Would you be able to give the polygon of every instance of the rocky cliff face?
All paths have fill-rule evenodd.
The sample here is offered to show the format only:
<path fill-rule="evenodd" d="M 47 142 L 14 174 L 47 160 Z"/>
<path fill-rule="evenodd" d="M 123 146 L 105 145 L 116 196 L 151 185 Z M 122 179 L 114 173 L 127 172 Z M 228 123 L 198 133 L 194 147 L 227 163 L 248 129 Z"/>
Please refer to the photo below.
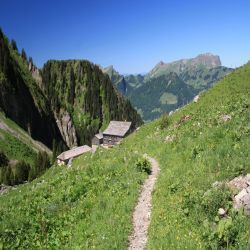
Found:
<path fill-rule="evenodd" d="M 58 113 L 55 112 L 54 114 L 56 118 L 57 125 L 64 140 L 69 148 L 72 148 L 78 145 L 77 140 L 76 132 L 75 127 L 73 123 L 72 117 L 70 115 L 66 110 L 61 109 Z"/>

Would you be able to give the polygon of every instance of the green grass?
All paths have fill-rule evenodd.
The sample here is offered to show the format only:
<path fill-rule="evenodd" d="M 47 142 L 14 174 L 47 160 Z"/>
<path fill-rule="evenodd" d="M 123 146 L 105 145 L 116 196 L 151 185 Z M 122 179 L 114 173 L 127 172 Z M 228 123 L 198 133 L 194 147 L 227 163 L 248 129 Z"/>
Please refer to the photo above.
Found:
<path fill-rule="evenodd" d="M 201 96 L 198 103 L 192 103 L 184 107 L 170 117 L 166 128 L 161 130 L 162 121 L 158 120 L 145 125 L 122 142 L 119 147 L 106 151 L 100 150 L 94 155 L 90 154 L 77 159 L 71 168 L 59 167 L 52 167 L 45 175 L 29 184 L 25 184 L 7 194 L 0 197 L 0 230 L 3 244 L 6 249 L 45 249 L 127 249 L 127 240 L 132 228 L 132 212 L 136 202 L 141 184 L 146 177 L 145 173 L 139 172 L 136 163 L 145 152 L 159 161 L 161 170 L 154 190 L 151 223 L 149 231 L 148 249 L 250 249 L 250 222 L 249 218 L 232 210 L 231 192 L 225 188 L 211 189 L 212 184 L 216 181 L 224 181 L 245 173 L 250 172 L 250 81 L 250 63 L 225 78 L 211 90 Z M 220 220 L 217 216 L 217 209 L 221 206 L 227 208 L 230 218 L 226 220 Z M 233 118 L 227 122 L 221 122 L 221 114 L 230 114 Z M 190 115 L 190 119 L 176 127 L 177 122 L 185 115 Z M 166 135 L 174 135 L 174 142 L 165 142 Z"/>
<path fill-rule="evenodd" d="M 146 175 L 136 169 L 136 163 L 140 156 L 130 150 L 125 150 L 121 148 L 117 148 L 109 151 L 98 150 L 95 155 L 89 154 L 79 158 L 74 161 L 73 167 L 69 168 L 65 167 L 53 167 L 47 171 L 45 175 L 29 184 L 22 185 L 17 189 L 1 197 L 1 221 L 0 231 L 5 249 L 12 249 L 16 246 L 19 249 L 95 249 L 124 249 L 127 243 L 127 236 L 131 228 L 130 220 L 133 208 L 138 195 L 138 190 Z"/>
<path fill-rule="evenodd" d="M 33 164 L 36 157 L 36 151 L 34 150 L 34 146 L 32 143 L 31 139 L 28 134 L 19 127 L 12 121 L 8 119 L 0 112 L 0 122 L 2 122 L 8 126 L 12 131 L 14 131 L 15 135 L 10 132 L 3 129 L 0 129 L 0 150 L 4 152 L 7 156 L 9 159 L 16 160 L 24 160 L 29 163 Z"/>
<path fill-rule="evenodd" d="M 0 132 L 3 138 L 1 138 L 0 143 L 0 149 L 6 154 L 9 159 L 21 160 L 25 160 L 27 162 L 31 164 L 33 164 L 36 157 L 36 152 L 30 147 L 10 134 L 2 130 L 0 130 Z"/>
<path fill-rule="evenodd" d="M 33 163 L 35 158 L 38 151 L 46 151 L 49 155 L 51 154 L 51 150 L 50 150 L 44 145 L 42 143 L 34 142 L 27 132 L 20 128 L 16 123 L 9 119 L 5 117 L 5 116 L 1 111 L 0 113 L 0 122 L 4 123 L 9 129 L 10 130 L 5 130 L 0 128 L 0 150 L 2 150 L 7 155 L 9 159 L 18 160 L 24 160 L 31 164 Z"/>

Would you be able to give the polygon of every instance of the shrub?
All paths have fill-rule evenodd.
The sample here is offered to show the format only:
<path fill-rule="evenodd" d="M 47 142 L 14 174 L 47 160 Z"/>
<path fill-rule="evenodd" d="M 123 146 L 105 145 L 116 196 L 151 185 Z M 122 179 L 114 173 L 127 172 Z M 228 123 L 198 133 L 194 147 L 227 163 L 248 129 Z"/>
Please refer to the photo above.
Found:
<path fill-rule="evenodd" d="M 50 160 L 48 154 L 45 152 L 39 152 L 36 159 L 35 164 L 35 171 L 37 175 L 39 175 L 43 173 L 43 172 L 50 167 Z"/>
<path fill-rule="evenodd" d="M 30 165 L 24 161 L 21 161 L 17 163 L 14 168 L 14 182 L 15 186 L 17 184 L 23 183 L 23 182 L 28 180 L 30 168 Z"/>
<path fill-rule="evenodd" d="M 7 166 L 3 168 L 2 171 L 2 183 L 6 185 L 12 185 L 13 173 L 12 175 L 11 167 L 9 166 Z"/>
<path fill-rule="evenodd" d="M 150 164 L 148 160 L 144 158 L 141 159 L 140 159 L 136 162 L 136 166 L 138 170 L 138 171 L 147 173 L 148 174 L 152 173 L 151 172 L 151 168 Z"/>
<path fill-rule="evenodd" d="M 219 208 L 222 207 L 226 209 L 227 210 L 232 207 L 232 202 L 231 191 L 227 188 L 225 186 L 221 186 L 221 187 L 212 188 L 205 193 L 202 199 L 202 203 L 201 203 L 203 210 L 207 215 L 210 219 L 213 219 L 217 214 Z"/>
<path fill-rule="evenodd" d="M 9 161 L 6 155 L 1 151 L 0 152 L 0 167 L 4 167 L 8 165 Z"/>
<path fill-rule="evenodd" d="M 245 237 L 241 238 L 240 237 L 241 231 L 245 232 L 244 225 L 244 221 L 247 218 L 243 216 L 239 213 L 234 213 L 236 214 L 231 217 L 227 217 L 222 219 L 218 219 L 217 223 L 213 222 L 214 223 L 209 223 L 207 220 L 203 222 L 204 228 L 205 230 L 203 234 L 203 239 L 205 240 L 207 249 L 231 249 L 231 247 L 234 247 L 238 249 L 237 245 L 241 244 L 246 246 L 249 242 L 246 241 L 248 241 Z M 246 249 L 244 248 L 239 248 L 242 249 Z"/>
<path fill-rule="evenodd" d="M 160 120 L 160 129 L 164 129 L 168 127 L 169 123 L 169 118 L 167 114 L 166 114 L 162 115 L 162 116 Z"/>

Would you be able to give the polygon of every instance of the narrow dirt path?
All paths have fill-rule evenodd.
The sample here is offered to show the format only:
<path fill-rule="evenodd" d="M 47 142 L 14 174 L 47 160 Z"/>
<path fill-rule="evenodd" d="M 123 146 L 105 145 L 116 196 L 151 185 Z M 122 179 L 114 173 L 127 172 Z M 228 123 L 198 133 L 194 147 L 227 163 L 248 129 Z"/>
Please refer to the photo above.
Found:
<path fill-rule="evenodd" d="M 148 178 L 143 185 L 141 193 L 133 214 L 133 232 L 131 236 L 129 238 L 129 245 L 128 249 L 131 250 L 141 250 L 146 249 L 147 239 L 147 233 L 150 222 L 151 209 L 152 205 L 151 206 L 152 192 L 160 169 L 158 163 L 155 159 L 148 156 L 145 157 L 150 161 L 152 171 Z"/>

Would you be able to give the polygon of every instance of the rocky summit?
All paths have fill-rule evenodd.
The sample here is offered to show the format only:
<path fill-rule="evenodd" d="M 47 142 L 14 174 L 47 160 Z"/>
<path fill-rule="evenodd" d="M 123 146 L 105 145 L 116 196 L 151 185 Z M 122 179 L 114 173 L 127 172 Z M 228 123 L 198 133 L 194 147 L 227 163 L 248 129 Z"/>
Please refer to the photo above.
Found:
<path fill-rule="evenodd" d="M 209 69 L 219 67 L 221 66 L 221 62 L 220 57 L 211 53 L 205 53 L 199 55 L 194 58 L 188 59 L 183 59 L 168 63 L 165 63 L 161 61 L 149 72 L 146 76 L 150 78 L 155 77 L 166 74 L 170 72 L 174 72 L 178 74 L 179 74 L 187 70 L 193 70 L 200 69 L 204 68 L 204 67 Z"/>

